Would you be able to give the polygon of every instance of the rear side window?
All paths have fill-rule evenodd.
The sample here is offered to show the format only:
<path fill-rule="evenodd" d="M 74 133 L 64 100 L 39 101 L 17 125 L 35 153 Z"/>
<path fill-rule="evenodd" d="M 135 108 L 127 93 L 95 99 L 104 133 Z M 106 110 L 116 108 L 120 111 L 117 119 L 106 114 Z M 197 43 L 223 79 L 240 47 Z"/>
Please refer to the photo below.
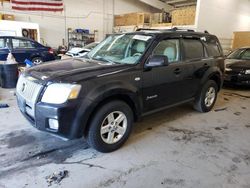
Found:
<path fill-rule="evenodd" d="M 32 45 L 31 41 L 27 40 L 17 39 L 12 39 L 13 48 L 33 48 L 33 43 Z"/>
<path fill-rule="evenodd" d="M 209 57 L 216 57 L 221 55 L 218 41 L 216 39 L 210 38 L 204 38 L 204 40 L 203 40 Z"/>
<path fill-rule="evenodd" d="M 0 49 L 9 48 L 10 50 L 11 46 L 10 43 L 10 39 L 6 38 L 0 38 Z"/>
<path fill-rule="evenodd" d="M 163 55 L 168 57 L 169 64 L 170 63 L 179 61 L 179 51 L 180 53 L 179 40 L 177 39 L 167 39 L 169 40 L 164 40 L 160 42 L 159 43 L 156 47 L 153 52 L 153 55 Z"/>
<path fill-rule="evenodd" d="M 5 47 L 5 43 L 3 38 L 0 38 L 0 48 L 4 48 Z"/>
<path fill-rule="evenodd" d="M 204 56 L 204 49 L 202 44 L 200 40 L 190 39 L 183 39 L 183 43 L 184 49 L 185 59 L 187 60 L 198 59 L 202 59 Z"/>
<path fill-rule="evenodd" d="M 0 38 L 0 49 L 6 48 L 6 46 L 7 48 L 6 43 L 4 38 Z"/>

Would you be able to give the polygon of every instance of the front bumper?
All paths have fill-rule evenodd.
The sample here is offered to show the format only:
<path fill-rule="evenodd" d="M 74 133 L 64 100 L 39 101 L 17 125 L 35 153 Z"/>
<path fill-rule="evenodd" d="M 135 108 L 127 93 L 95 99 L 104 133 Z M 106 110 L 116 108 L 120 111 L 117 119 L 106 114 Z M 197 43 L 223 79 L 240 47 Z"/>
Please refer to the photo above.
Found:
<path fill-rule="evenodd" d="M 77 111 L 79 107 L 79 101 L 73 100 L 61 105 L 55 105 L 39 102 L 35 104 L 35 115 L 33 118 L 27 111 L 27 107 L 25 103 L 25 100 L 21 97 L 17 95 L 17 100 L 19 108 L 22 113 L 31 124 L 38 129 L 42 131 L 45 131 L 56 135 L 65 139 L 73 139 L 78 137 L 78 133 L 77 135 L 78 130 L 73 130 L 72 125 L 75 123 Z M 54 119 L 58 121 L 59 126 L 58 130 L 52 129 L 50 128 L 49 123 L 49 119 Z"/>
<path fill-rule="evenodd" d="M 250 74 L 234 73 L 226 72 L 224 76 L 224 82 L 226 83 L 230 83 L 242 85 L 250 85 Z"/>

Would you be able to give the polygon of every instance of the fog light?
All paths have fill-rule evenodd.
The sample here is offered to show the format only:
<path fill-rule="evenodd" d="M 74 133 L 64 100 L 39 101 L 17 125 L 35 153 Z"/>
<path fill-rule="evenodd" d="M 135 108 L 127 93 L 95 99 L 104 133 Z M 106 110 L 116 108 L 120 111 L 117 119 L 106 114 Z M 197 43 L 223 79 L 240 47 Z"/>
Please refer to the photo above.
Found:
<path fill-rule="evenodd" d="M 49 119 L 49 128 L 54 130 L 58 130 L 59 126 L 58 120 L 54 119 Z"/>

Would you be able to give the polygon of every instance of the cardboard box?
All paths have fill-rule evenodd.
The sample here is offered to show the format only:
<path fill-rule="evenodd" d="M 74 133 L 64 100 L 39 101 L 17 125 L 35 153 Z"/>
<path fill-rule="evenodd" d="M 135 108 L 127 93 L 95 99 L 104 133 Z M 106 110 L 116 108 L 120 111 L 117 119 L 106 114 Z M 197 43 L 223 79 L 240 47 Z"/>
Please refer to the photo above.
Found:
<path fill-rule="evenodd" d="M 15 19 L 14 15 L 10 14 L 3 14 L 2 19 L 5 20 L 15 20 Z"/>
<path fill-rule="evenodd" d="M 238 32 L 234 32 L 233 34 L 232 49 L 236 49 L 241 47 L 250 46 L 250 31 L 242 31 Z"/>
<path fill-rule="evenodd" d="M 172 21 L 173 25 L 194 25 L 195 23 L 196 10 L 196 6 L 191 6 L 189 7 L 177 9 L 172 11 Z"/>
<path fill-rule="evenodd" d="M 0 20 L 2 20 L 2 14 L 0 12 Z"/>
<path fill-rule="evenodd" d="M 151 24 L 158 24 L 163 23 L 163 13 L 153 13 L 151 16 Z"/>

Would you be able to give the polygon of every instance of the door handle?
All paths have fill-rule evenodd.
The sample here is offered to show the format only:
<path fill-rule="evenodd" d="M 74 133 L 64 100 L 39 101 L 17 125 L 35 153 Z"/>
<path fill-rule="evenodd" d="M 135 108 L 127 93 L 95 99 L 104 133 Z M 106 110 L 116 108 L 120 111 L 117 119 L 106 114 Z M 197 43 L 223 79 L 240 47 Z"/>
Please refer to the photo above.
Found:
<path fill-rule="evenodd" d="M 180 74 L 181 73 L 181 69 L 180 68 L 176 68 L 174 71 L 175 74 Z"/>

